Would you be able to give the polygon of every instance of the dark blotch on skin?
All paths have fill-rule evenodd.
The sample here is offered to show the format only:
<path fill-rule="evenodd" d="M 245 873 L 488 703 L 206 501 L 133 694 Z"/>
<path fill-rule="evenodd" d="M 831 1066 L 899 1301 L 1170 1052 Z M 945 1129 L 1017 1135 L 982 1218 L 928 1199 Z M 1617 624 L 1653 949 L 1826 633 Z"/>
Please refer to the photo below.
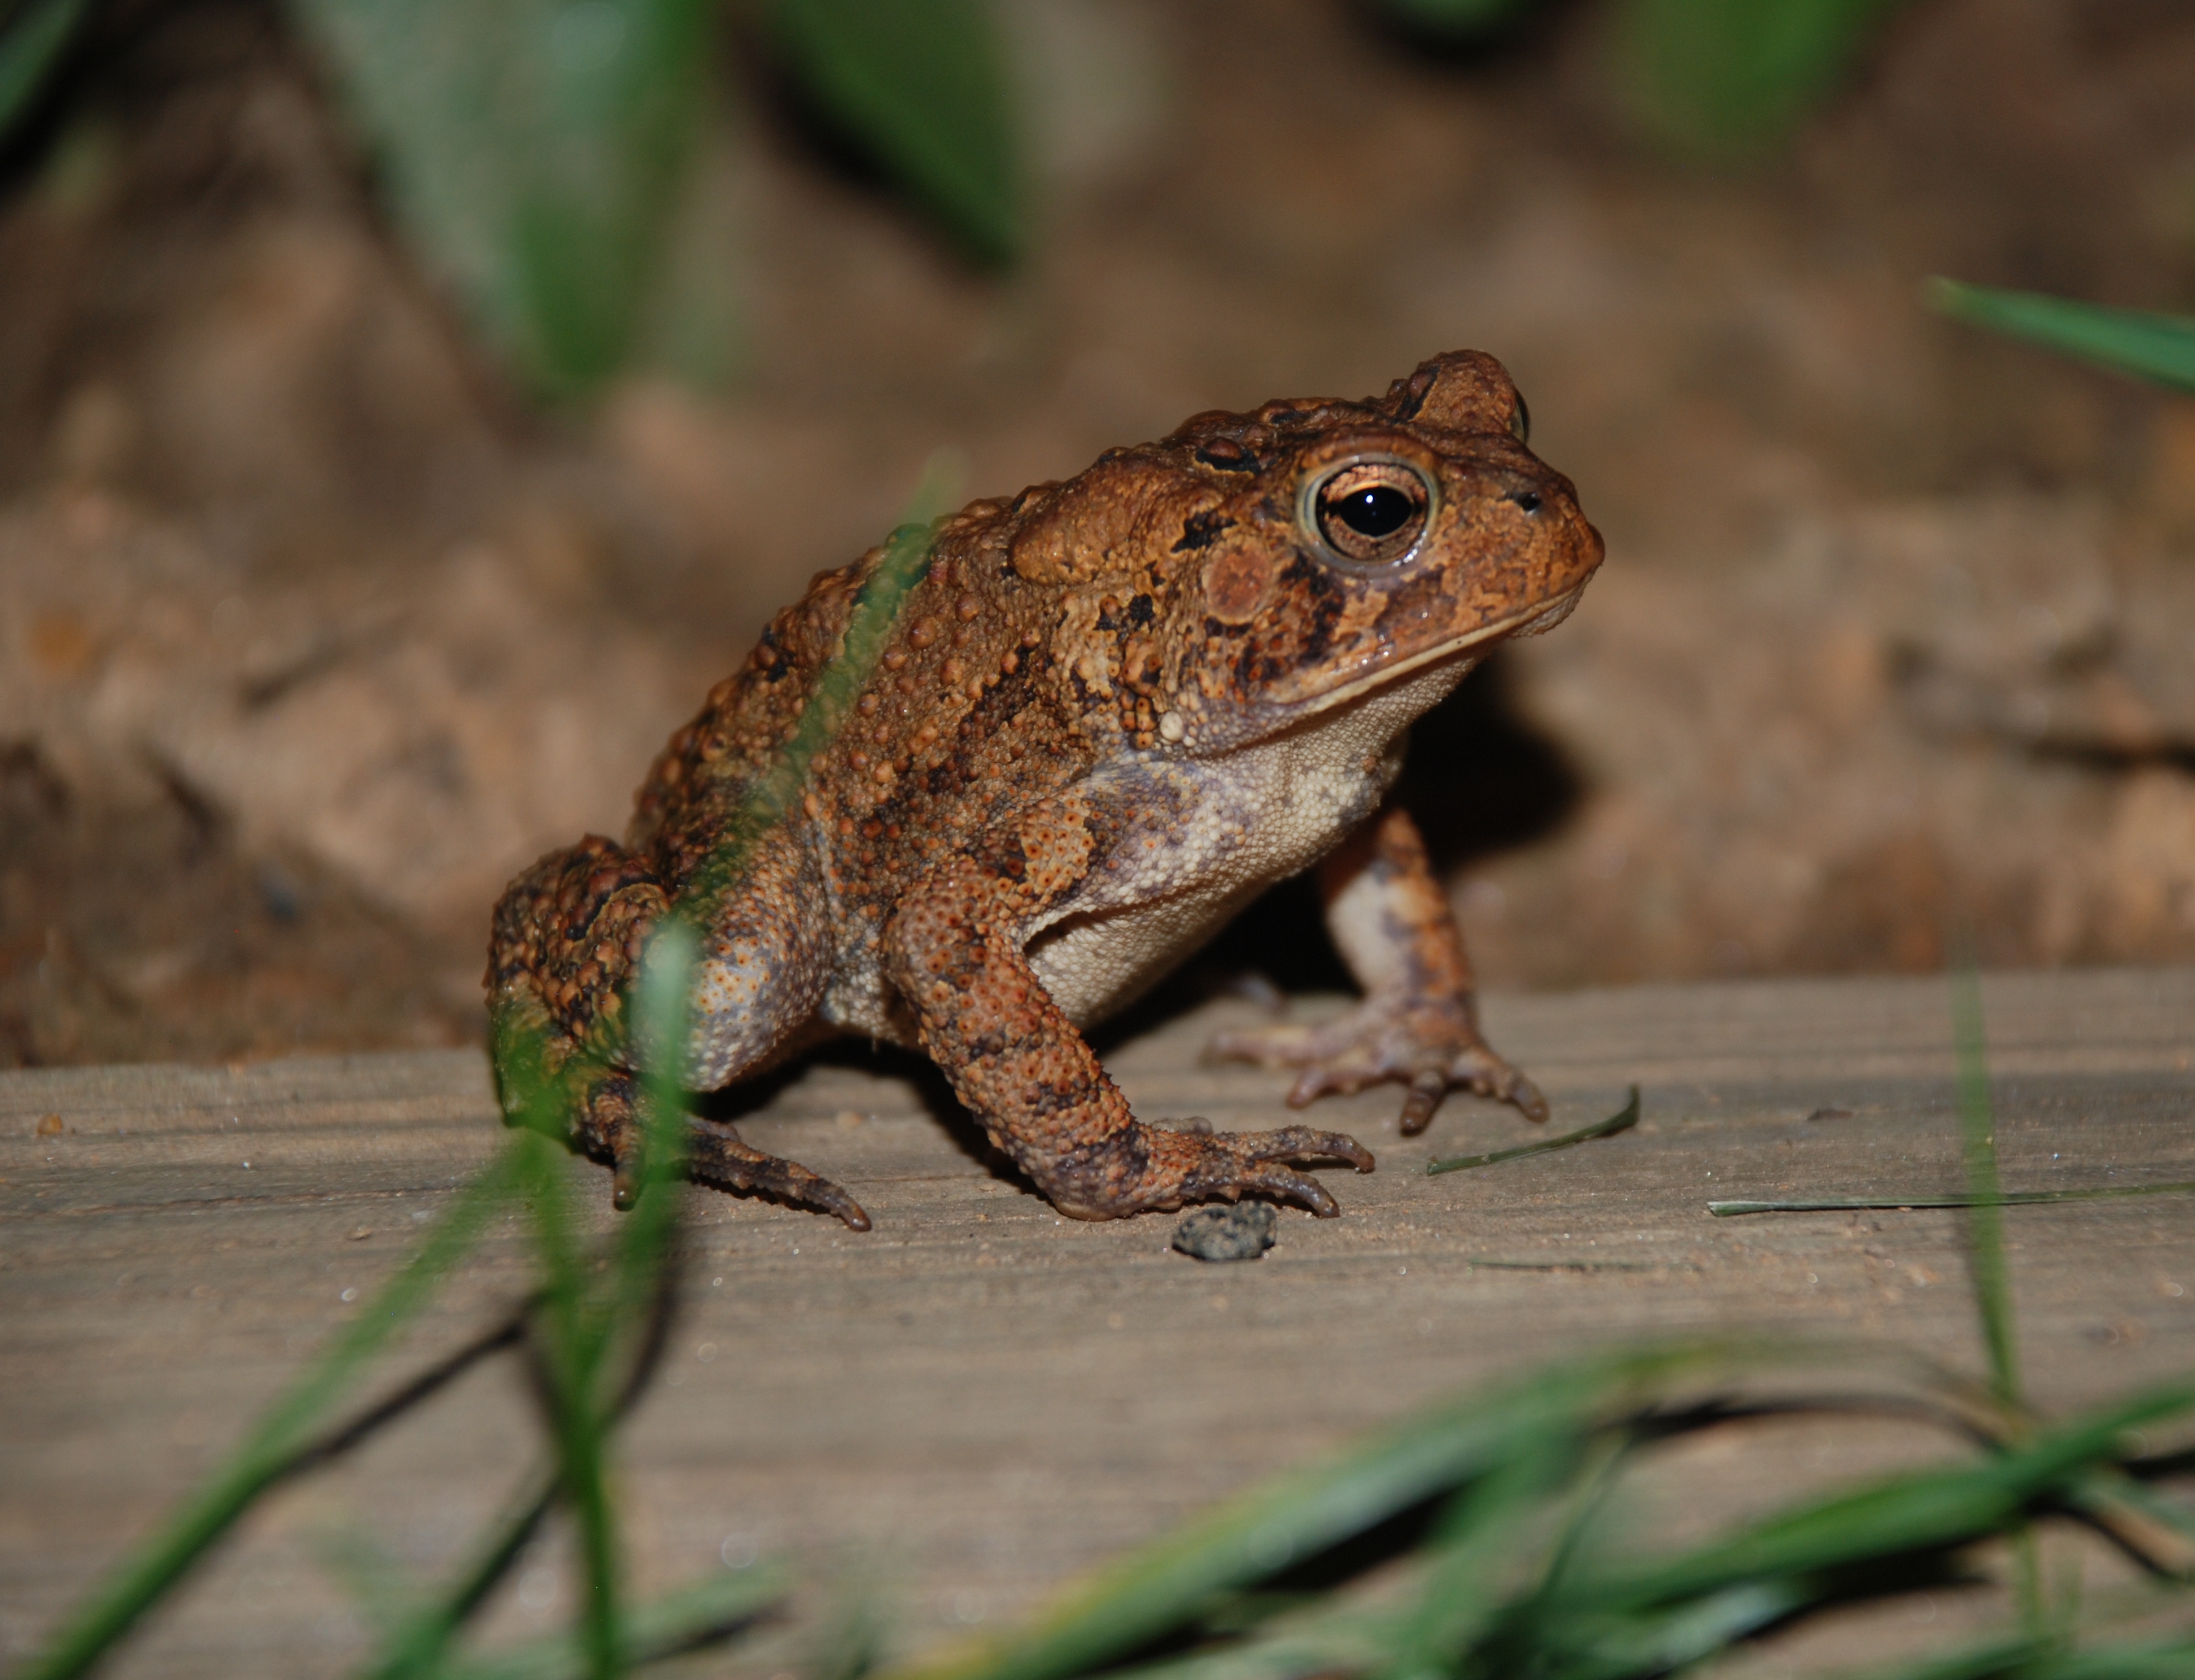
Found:
<path fill-rule="evenodd" d="M 1192 515 L 1184 521 L 1182 536 L 1172 546 L 1172 551 L 1177 553 L 1201 549 L 1210 546 L 1220 532 L 1230 527 L 1234 522 L 1213 511 L 1207 510 Z"/>

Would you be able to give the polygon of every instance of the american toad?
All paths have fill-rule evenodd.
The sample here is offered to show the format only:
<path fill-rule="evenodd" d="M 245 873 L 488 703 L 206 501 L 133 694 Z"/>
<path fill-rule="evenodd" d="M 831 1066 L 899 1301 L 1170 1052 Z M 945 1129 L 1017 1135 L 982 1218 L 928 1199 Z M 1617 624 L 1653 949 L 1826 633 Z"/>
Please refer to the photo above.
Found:
<path fill-rule="evenodd" d="M 1450 691 L 1496 641 L 1547 630 L 1569 613 L 1604 551 L 1568 480 L 1528 451 L 1524 405 L 1494 359 L 1466 351 L 1431 360 L 1377 400 L 1272 401 L 1250 413 L 1200 413 L 1160 442 L 1109 452 L 1079 477 L 967 506 L 936 526 L 928 572 L 913 589 L 844 728 L 811 762 L 797 807 L 753 849 L 735 880 L 704 879 L 704 866 L 745 791 L 786 743 L 884 550 L 819 577 L 657 759 L 622 845 L 594 836 L 540 860 L 510 885 L 495 912 L 487 983 L 499 1033 L 535 1027 L 580 1075 L 573 1142 L 616 1168 L 620 1205 L 635 1194 L 633 1079 L 624 1049 L 625 998 L 650 926 L 683 896 L 705 934 L 683 1076 L 691 1089 L 716 1090 L 834 1032 L 920 1046 L 995 1142 L 1064 1214 L 1097 1219 L 1250 1193 L 1336 1213 L 1329 1192 L 1289 1162 L 1374 1160 L 1353 1137 L 1300 1126 L 1243 1135 L 1157 1128 L 1136 1120 L 1080 1030 L 1136 997 L 1266 886 L 1318 861 L 1332 935 L 1367 996 L 1337 1022 L 1226 1034 L 1222 1053 L 1301 1069 L 1290 1103 L 1391 1078 L 1407 1085 L 1403 1131 L 1421 1131 L 1445 1090 L 1461 1085 L 1544 1118 L 1540 1093 L 1482 1041 L 1461 940 L 1410 817 L 1386 801 L 1409 722 Z M 726 1187 L 772 1193 L 867 1228 L 867 1217 L 839 1186 L 744 1144 L 729 1124 L 690 1119 L 689 1172 Z"/>

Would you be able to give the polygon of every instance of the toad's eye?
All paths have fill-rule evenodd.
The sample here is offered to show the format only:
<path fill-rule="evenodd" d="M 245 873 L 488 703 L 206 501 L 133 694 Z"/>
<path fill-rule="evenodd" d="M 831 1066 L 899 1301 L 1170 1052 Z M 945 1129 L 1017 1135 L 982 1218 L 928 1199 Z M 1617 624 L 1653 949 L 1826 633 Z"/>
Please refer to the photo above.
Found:
<path fill-rule="evenodd" d="M 1530 430 L 1530 418 L 1528 408 L 1522 394 L 1518 393 L 1516 397 L 1516 405 L 1509 423 L 1509 429 L 1516 440 L 1521 444 L 1529 445 Z"/>
<path fill-rule="evenodd" d="M 1407 558 L 1416 548 L 1427 528 L 1433 503 L 1432 484 L 1419 469 L 1399 461 L 1377 460 L 1345 463 L 1311 484 L 1306 500 L 1316 532 L 1326 548 L 1338 558 L 1360 563 L 1393 563 Z"/>

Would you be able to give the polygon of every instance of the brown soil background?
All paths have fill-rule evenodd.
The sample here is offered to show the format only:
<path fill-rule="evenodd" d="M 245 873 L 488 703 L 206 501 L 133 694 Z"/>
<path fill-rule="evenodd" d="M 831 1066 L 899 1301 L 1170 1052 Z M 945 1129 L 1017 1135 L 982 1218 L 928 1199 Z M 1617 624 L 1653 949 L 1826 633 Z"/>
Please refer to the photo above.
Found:
<path fill-rule="evenodd" d="M 975 274 L 884 192 L 829 159 L 739 66 L 706 198 L 746 329 L 738 387 L 718 400 L 636 379 L 585 418 L 527 412 L 395 243 L 310 65 L 257 6 L 147 8 L 95 55 L 69 118 L 16 156 L 0 208 L 0 1065 L 422 1044 L 479 1035 L 478 959 L 488 905 L 514 869 L 588 828 L 615 832 L 654 748 L 806 577 L 876 540 L 942 448 L 973 495 L 1074 473 L 1105 447 L 1272 395 L 1374 392 L 1433 350 L 1470 344 L 1501 355 L 1531 400 L 1538 448 L 1576 480 L 1610 555 L 1580 612 L 1554 636 L 1504 652 L 1420 730 L 1411 780 L 1488 985 L 1538 987 L 1724 974 L 1934 969 L 1962 926 L 1992 965 L 2195 960 L 2195 405 L 1932 319 L 1916 300 L 1930 273 L 2163 308 L 2195 299 L 2195 11 L 2164 0 L 1914 0 L 1788 154 L 1741 171 L 1674 164 L 1638 140 L 1613 92 L 1602 11 L 1562 4 L 1500 51 L 1443 58 L 1394 39 L 1342 0 L 1030 0 L 1014 8 L 1041 165 L 1043 235 L 1034 262 L 1006 279 Z M 1283 889 L 1205 964 L 1308 981 L 1306 905 Z"/>

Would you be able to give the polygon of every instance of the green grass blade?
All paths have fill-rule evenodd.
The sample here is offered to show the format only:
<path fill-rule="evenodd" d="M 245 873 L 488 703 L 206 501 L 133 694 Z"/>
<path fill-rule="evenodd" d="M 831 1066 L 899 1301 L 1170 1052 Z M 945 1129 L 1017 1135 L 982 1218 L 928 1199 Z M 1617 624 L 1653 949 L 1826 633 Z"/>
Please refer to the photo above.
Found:
<path fill-rule="evenodd" d="M 1313 1610 L 1249 1640 L 1109 1672 L 1109 1680 L 1311 1680 L 1311 1677 L 1374 1674 L 1394 1660 L 1403 1614 L 1393 1608 L 1372 1608 L 1326 1601 Z"/>
<path fill-rule="evenodd" d="M 1869 1197 L 1815 1197 L 1756 1200 L 1737 1200 L 1709 1201 L 1706 1207 L 1713 1216 L 1725 1217 L 1772 1213 L 1863 1211 L 1886 1211 L 1946 1209 L 1970 1209 L 1985 1205 L 2002 1207 L 2195 1192 L 2195 1181 L 2042 1191 L 2001 1191 L 1985 1198 L 1971 1192 Z"/>
<path fill-rule="evenodd" d="M 983 7 L 969 0 L 778 0 L 774 14 L 780 41 L 795 72 L 827 115 L 984 259 L 1003 264 L 1020 256 L 1028 240 L 1020 143 L 998 28 Z"/>
<path fill-rule="evenodd" d="M 2182 392 L 2195 392 L 2195 318 L 2114 308 L 2045 295 L 1983 287 L 1938 277 L 1928 283 L 1925 297 L 1937 312 Z"/>
<path fill-rule="evenodd" d="M 2024 1407 L 2003 1230 L 2003 1217 L 1979 981 L 1969 952 L 1956 963 L 1950 981 L 1962 1162 L 1973 1205 L 1966 1212 L 1967 1246 L 1977 1314 L 1990 1367 L 1990 1392 L 2000 1405 L 2015 1412 Z M 2028 1631 L 2040 1637 L 2046 1625 L 2037 1538 L 2031 1525 L 2012 1536 L 2017 1597 Z"/>
<path fill-rule="evenodd" d="M 841 728 L 860 692 L 872 676 L 907 596 L 926 577 L 933 554 L 935 527 L 902 524 L 887 538 L 880 559 L 856 597 L 838 655 L 825 667 L 789 738 L 768 771 L 750 788 L 738 815 L 727 826 L 726 835 L 687 891 L 677 911 L 699 931 L 715 895 L 737 883 L 753 843 L 789 810 L 804 791 L 808 767 Z"/>
<path fill-rule="evenodd" d="M 632 1379 L 634 1362 L 643 1358 L 674 1292 L 687 1140 L 683 1070 L 696 940 L 685 920 L 667 918 L 648 942 L 636 991 L 634 1038 L 640 1070 L 637 1107 L 642 1139 L 637 1170 L 643 1192 L 618 1231 L 609 1289 L 592 1310 L 585 1356 L 594 1371 L 593 1404 L 607 1416 Z M 606 1359 L 607 1344 L 614 1338 L 637 1343 L 623 1358 Z"/>
<path fill-rule="evenodd" d="M 1415 1596 L 1416 1602 L 1397 1631 L 1396 1648 L 1385 1669 L 1386 1680 L 1426 1680 L 1454 1671 L 1463 1654 L 1495 1618 L 1506 1585 L 1519 1568 L 1536 1564 L 1535 1574 L 1545 1574 L 1547 1559 L 1567 1536 L 1549 1517 L 1550 1504 L 1580 1473 L 1592 1467 L 1591 1435 L 1571 1427 L 1518 1441 L 1508 1458 L 1454 1498 Z"/>
<path fill-rule="evenodd" d="M 1103 1570 L 1026 1629 L 981 1645 L 970 1654 L 888 1671 L 894 1680 L 1058 1680 L 1098 1667 L 1195 1621 L 1224 1594 L 1248 1587 L 1425 1499 L 1451 1491 L 1510 1458 L 1518 1442 L 1563 1429 L 1581 1434 L 1627 1412 L 1660 1385 L 1727 1359 L 1725 1348 L 1691 1346 L 1612 1355 L 1550 1371 L 1494 1392 L 1444 1404 L 1370 1436 L 1330 1461 L 1283 1475 Z"/>
<path fill-rule="evenodd" d="M 515 1141 L 524 1165 L 524 1186 L 532 1208 L 537 1252 L 545 1281 L 539 1360 L 556 1440 L 562 1493 L 578 1527 L 582 1580 L 579 1635 L 594 1680 L 614 1680 L 618 1654 L 616 1542 L 603 1470 L 602 1407 L 596 1403 L 597 1374 L 605 1339 L 596 1329 L 563 1175 L 564 1151 L 537 1133 L 527 1132 Z"/>
<path fill-rule="evenodd" d="M 2054 1654 L 2053 1645 L 2025 1637 L 2009 1640 L 1998 1637 L 1962 1651 L 1933 1655 L 1913 1664 L 1866 1671 L 1864 1676 L 1851 1676 L 1847 1680 L 2011 1680 L 2011 1677 L 2025 1675 L 2031 1662 Z"/>
<path fill-rule="evenodd" d="M 2195 1672 L 2195 1639 L 2186 1637 L 2099 1644 L 2084 1650 L 2067 1649 L 2064 1642 L 2029 1639 L 1990 1641 L 1959 1652 L 1932 1657 L 1914 1664 L 1869 1671 L 1852 1680 L 2184 1680 Z"/>
<path fill-rule="evenodd" d="M 1426 1171 L 1428 1176 L 1478 1168 L 1489 1165 L 1563 1149 L 1587 1142 L 1616 1136 L 1636 1125 L 1641 1115 L 1640 1087 L 1632 1085 L 1625 1108 L 1604 1121 L 1563 1135 L 1478 1155 L 1437 1159 L 1428 1162 Z"/>
<path fill-rule="evenodd" d="M 1620 1578 L 1610 1573 L 1596 1576 L 1575 1589 L 1609 1608 L 1666 1604 L 1774 1577 L 1813 1574 L 1887 1556 L 1965 1544 L 2020 1525 L 2030 1505 L 2075 1486 L 2091 1467 L 2117 1461 L 2127 1432 L 2144 1424 L 2195 1410 L 2195 1379 L 2183 1379 L 2105 1408 L 1976 1466 L 1903 1476 L 1782 1514 L 1669 1562 L 1649 1564 Z"/>
<path fill-rule="evenodd" d="M 381 1655 L 366 1672 L 372 1680 L 435 1680 L 441 1675 L 448 1643 L 514 1565 L 539 1530 L 560 1483 L 560 1472 L 553 1464 L 535 1471 L 521 1493 L 458 1574 L 456 1584 L 401 1623 L 384 1639 Z"/>
<path fill-rule="evenodd" d="M 2195 1672 L 2195 1638 L 2183 1637 L 2168 1641 L 2123 1644 L 2039 1660 L 2019 1674 L 2018 1680 L 2184 1680 Z"/>
<path fill-rule="evenodd" d="M 32 0 L 6 20 L 3 32 L 0 32 L 0 139 L 5 139 L 16 123 L 28 112 L 61 61 L 62 55 L 88 9 L 88 0 Z"/>
<path fill-rule="evenodd" d="M 629 1610 L 625 1617 L 619 1660 L 625 1669 L 637 1668 L 718 1640 L 760 1618 L 783 1602 L 792 1589 L 791 1574 L 781 1566 L 759 1562 L 734 1576 L 709 1578 Z M 508 1648 L 447 1661 L 439 1669 L 437 1680 L 581 1680 L 587 1673 L 587 1652 L 568 1636 L 558 1636 Z"/>
<path fill-rule="evenodd" d="M 1739 1582 L 1660 1614 L 1628 1617 L 1595 1617 L 1590 1606 L 1575 1607 L 1559 1622 L 1542 1629 L 1538 1669 L 1559 1674 L 1562 1680 L 1628 1680 L 1674 1672 L 1727 1648 L 1737 1641 L 1808 1607 L 1820 1597 L 1819 1589 L 1803 1580 L 1776 1579 Z"/>
<path fill-rule="evenodd" d="M 1961 964 L 1951 981 L 1962 1148 L 1969 1197 L 1967 1227 L 1969 1257 L 1980 1325 L 1990 1365 L 1992 1394 L 2002 1404 L 2015 1409 L 2022 1405 L 2008 1270 L 2003 1251 L 2002 1200 L 1995 1142 L 1995 1125 L 1986 1067 L 1985 1031 L 1979 981 L 1970 964 Z"/>
<path fill-rule="evenodd" d="M 374 1295 L 295 1385 L 259 1422 L 224 1464 L 154 1537 L 65 1624 L 47 1649 L 17 1671 L 17 1680 L 58 1680 L 83 1673 L 164 1593 L 199 1560 L 258 1498 L 285 1475 L 288 1463 L 342 1401 L 370 1359 L 424 1306 L 443 1276 L 469 1249 L 516 1181 L 516 1159 L 508 1149 L 461 1191 L 412 1258 Z"/>

